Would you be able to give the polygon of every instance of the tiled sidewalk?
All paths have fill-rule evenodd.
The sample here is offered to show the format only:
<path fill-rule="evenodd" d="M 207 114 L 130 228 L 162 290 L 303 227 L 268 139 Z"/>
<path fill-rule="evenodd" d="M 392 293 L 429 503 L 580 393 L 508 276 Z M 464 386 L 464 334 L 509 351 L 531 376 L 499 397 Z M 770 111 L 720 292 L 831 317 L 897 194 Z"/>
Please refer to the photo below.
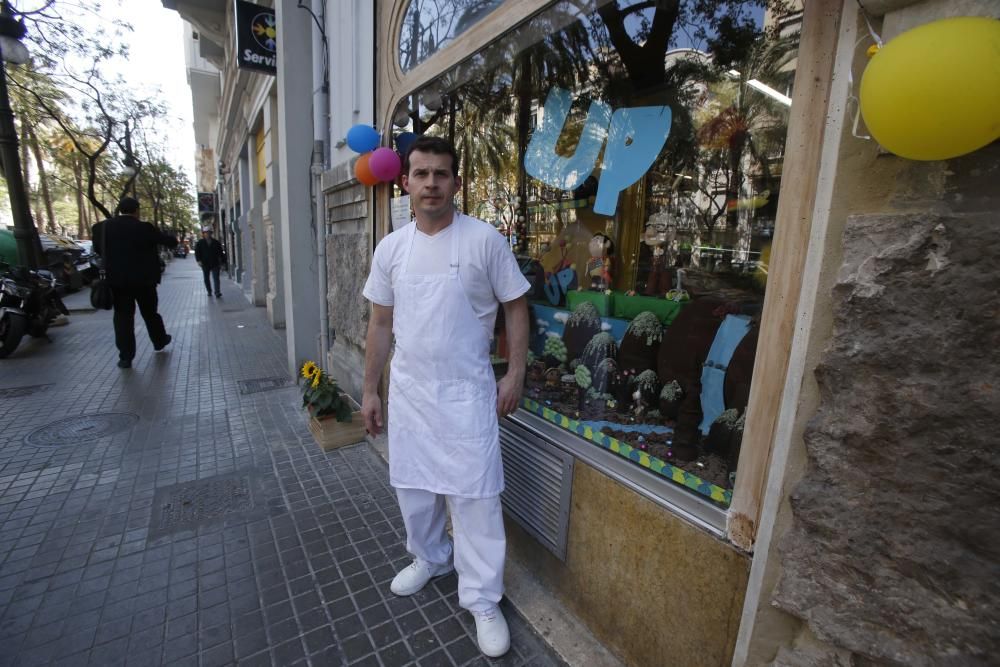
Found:
<path fill-rule="evenodd" d="M 184 259 L 171 262 L 160 290 L 160 308 L 174 341 L 167 351 L 155 354 L 140 322 L 137 354 L 131 371 L 117 369 L 110 312 L 74 312 L 69 325 L 51 330 L 52 341 L 26 340 L 10 358 L 0 361 L 0 665 L 268 665 L 559 665 L 545 643 L 507 606 L 514 646 L 505 658 L 488 661 L 477 652 L 471 616 L 457 607 L 456 576 L 441 578 L 411 598 L 395 598 L 387 586 L 396 569 L 407 563 L 401 521 L 383 462 L 365 443 L 325 454 L 314 444 L 298 405 L 299 393 L 287 374 L 282 336 L 270 328 L 263 310 L 250 306 L 234 284 L 225 281 L 223 299 L 206 298 L 196 263 Z M 241 381 L 264 380 L 265 388 Z"/>

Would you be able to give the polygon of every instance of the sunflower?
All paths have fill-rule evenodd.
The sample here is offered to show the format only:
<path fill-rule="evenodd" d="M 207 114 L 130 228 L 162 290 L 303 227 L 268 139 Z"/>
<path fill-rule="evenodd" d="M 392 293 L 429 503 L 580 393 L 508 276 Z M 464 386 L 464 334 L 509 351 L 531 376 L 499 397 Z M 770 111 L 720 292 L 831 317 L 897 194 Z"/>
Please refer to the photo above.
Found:
<path fill-rule="evenodd" d="M 303 378 L 307 379 L 311 379 L 315 375 L 317 375 L 318 367 L 314 362 L 310 361 L 306 361 L 302 366 L 301 371 L 300 371 Z"/>
<path fill-rule="evenodd" d="M 314 389 L 318 388 L 322 377 L 322 372 L 317 368 L 316 373 L 312 376 L 312 380 L 311 387 Z"/>

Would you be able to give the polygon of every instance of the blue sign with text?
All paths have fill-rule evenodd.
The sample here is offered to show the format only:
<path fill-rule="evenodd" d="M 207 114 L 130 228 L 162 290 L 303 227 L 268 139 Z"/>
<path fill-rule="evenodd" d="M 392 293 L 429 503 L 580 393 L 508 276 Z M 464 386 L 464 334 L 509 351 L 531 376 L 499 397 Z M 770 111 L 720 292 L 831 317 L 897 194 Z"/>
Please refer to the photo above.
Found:
<path fill-rule="evenodd" d="M 555 188 L 569 190 L 579 187 L 595 169 L 601 148 L 606 143 L 600 180 L 593 210 L 603 215 L 614 216 L 617 206 L 618 194 L 641 178 L 652 165 L 667 140 L 672 122 L 671 109 L 667 106 L 631 107 L 612 111 L 608 105 L 598 101 L 592 101 L 576 150 L 572 156 L 564 157 L 556 154 L 556 146 L 572 105 L 572 96 L 569 91 L 556 87 L 551 90 L 545 102 L 542 124 L 533 134 L 525 155 L 524 168 L 529 175 Z"/>

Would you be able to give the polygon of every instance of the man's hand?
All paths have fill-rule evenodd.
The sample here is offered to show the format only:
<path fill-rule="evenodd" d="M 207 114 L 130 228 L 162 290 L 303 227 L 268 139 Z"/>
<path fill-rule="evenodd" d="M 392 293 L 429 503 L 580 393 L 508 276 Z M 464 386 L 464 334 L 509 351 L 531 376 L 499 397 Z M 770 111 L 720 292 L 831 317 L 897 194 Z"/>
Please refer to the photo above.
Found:
<path fill-rule="evenodd" d="M 521 296 L 513 300 L 503 303 L 506 335 L 507 333 L 507 350 L 508 371 L 498 383 L 497 409 L 498 417 L 502 418 L 512 413 L 519 407 L 525 376 L 529 329 L 529 311 L 526 298 Z"/>
<path fill-rule="evenodd" d="M 497 382 L 498 395 L 497 398 L 497 414 L 500 419 L 512 413 L 518 408 L 523 389 L 523 378 L 516 373 L 510 372 Z"/>
<path fill-rule="evenodd" d="M 363 395 L 361 412 L 367 432 L 373 436 L 378 436 L 381 432 L 383 425 L 381 400 L 377 393 L 364 393 Z"/>

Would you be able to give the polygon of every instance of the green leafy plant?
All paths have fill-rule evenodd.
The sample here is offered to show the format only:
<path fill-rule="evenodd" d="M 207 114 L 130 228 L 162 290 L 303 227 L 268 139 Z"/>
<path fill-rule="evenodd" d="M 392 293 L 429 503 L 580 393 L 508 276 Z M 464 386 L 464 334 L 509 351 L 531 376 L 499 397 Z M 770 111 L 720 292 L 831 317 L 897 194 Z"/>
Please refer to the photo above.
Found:
<path fill-rule="evenodd" d="M 551 336 L 546 339 L 544 346 L 544 354 L 551 357 L 561 364 L 566 362 L 567 356 L 567 350 L 566 346 L 562 340 L 556 337 Z"/>
<path fill-rule="evenodd" d="M 333 416 L 340 422 L 350 422 L 352 418 L 352 406 L 347 396 L 342 392 L 334 379 L 327 374 L 312 361 L 305 361 L 300 370 L 302 377 L 306 380 L 303 390 L 303 407 L 313 416 L 317 418 Z"/>

